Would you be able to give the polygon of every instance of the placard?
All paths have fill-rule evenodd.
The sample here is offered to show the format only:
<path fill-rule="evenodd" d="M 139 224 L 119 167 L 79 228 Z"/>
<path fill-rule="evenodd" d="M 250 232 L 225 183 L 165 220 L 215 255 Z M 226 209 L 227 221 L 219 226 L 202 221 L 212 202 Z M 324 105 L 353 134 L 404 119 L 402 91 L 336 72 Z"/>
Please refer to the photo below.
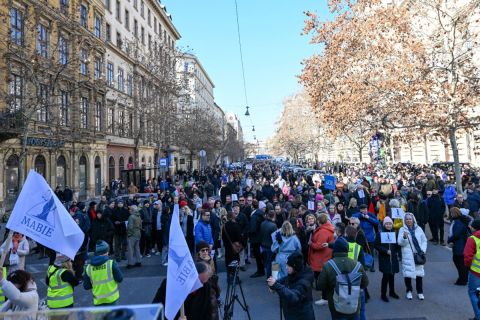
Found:
<path fill-rule="evenodd" d="M 325 188 L 331 190 L 335 190 L 336 188 L 336 178 L 334 176 L 330 175 L 325 175 L 324 180 L 325 178 Z"/>
<path fill-rule="evenodd" d="M 314 201 L 308 201 L 308 210 L 309 210 L 313 211 L 315 207 L 314 206 Z"/>
<path fill-rule="evenodd" d="M 380 233 L 381 239 L 381 243 L 386 244 L 395 244 L 396 242 L 396 237 L 395 232 L 382 232 Z"/>
<path fill-rule="evenodd" d="M 232 202 L 238 201 L 238 197 L 237 194 L 232 194 L 231 196 Z"/>
<path fill-rule="evenodd" d="M 253 168 L 252 164 L 246 164 L 245 168 L 247 169 L 245 170 L 252 170 Z"/>
<path fill-rule="evenodd" d="M 402 208 L 391 208 L 392 218 L 393 219 L 403 219 L 405 214 Z"/>

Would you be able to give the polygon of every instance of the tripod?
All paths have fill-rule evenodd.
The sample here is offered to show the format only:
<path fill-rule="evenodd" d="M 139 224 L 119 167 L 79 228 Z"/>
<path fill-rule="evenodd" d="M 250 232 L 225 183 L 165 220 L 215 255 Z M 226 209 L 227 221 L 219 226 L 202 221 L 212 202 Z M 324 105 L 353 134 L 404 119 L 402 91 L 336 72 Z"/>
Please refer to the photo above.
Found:
<path fill-rule="evenodd" d="M 235 268 L 233 278 L 229 276 L 227 270 L 227 280 L 228 284 L 225 298 L 224 309 L 224 315 L 223 320 L 229 320 L 233 319 L 235 302 L 237 302 L 247 315 L 249 320 L 252 320 L 249 311 L 249 307 L 246 302 L 241 282 L 238 276 L 239 270 L 239 265 L 238 261 L 234 261 L 228 265 L 229 268 Z M 239 298 L 238 294 L 236 290 L 238 285 L 240 291 L 242 302 Z"/>

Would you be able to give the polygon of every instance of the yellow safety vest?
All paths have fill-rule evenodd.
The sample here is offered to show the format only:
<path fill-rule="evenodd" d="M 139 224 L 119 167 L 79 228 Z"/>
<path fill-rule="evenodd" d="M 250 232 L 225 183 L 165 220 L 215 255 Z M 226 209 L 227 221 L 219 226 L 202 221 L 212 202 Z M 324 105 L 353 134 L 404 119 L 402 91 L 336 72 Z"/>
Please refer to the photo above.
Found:
<path fill-rule="evenodd" d="M 480 239 L 472 235 L 472 236 L 469 237 L 471 238 L 475 241 L 476 245 L 476 252 L 471 264 L 470 269 L 471 270 L 477 273 L 480 273 Z"/>
<path fill-rule="evenodd" d="M 119 299 L 119 294 L 118 285 L 113 276 L 113 260 L 107 260 L 104 264 L 96 266 L 88 265 L 87 266 L 85 271 L 90 280 L 92 284 L 92 291 L 93 295 L 94 305 L 111 304 Z"/>
<path fill-rule="evenodd" d="M 1 286 L 0 287 L 0 306 L 1 306 L 5 303 L 6 299 L 5 295 Z M 4 267 L 2 268 L 3 278 L 4 279 L 8 278 L 7 277 L 7 269 L 8 268 Z"/>
<path fill-rule="evenodd" d="M 354 243 L 349 242 L 348 245 L 349 245 L 348 256 L 348 257 L 356 262 L 358 261 L 359 253 L 360 253 L 361 245 Z"/>
<path fill-rule="evenodd" d="M 64 308 L 70 306 L 74 304 L 73 287 L 68 282 L 64 282 L 61 278 L 61 275 L 67 270 L 62 268 L 58 269 L 54 266 L 49 266 L 47 271 L 47 275 L 49 279 L 49 284 L 47 292 L 47 304 L 49 308 L 53 309 Z"/>

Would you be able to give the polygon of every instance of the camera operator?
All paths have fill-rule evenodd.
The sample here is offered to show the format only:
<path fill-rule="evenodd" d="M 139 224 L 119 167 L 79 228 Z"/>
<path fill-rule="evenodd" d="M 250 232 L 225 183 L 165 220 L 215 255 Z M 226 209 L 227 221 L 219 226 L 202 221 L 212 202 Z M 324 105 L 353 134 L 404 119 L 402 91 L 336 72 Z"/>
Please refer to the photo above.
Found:
<path fill-rule="evenodd" d="M 229 266 L 234 261 L 239 261 L 240 257 L 239 252 L 234 251 L 234 246 L 238 246 L 242 244 L 242 238 L 240 225 L 235 221 L 235 215 L 230 211 L 227 215 L 227 221 L 222 229 L 222 239 L 225 246 L 225 264 L 227 271 L 227 279 L 228 283 L 232 283 L 232 282 L 236 267 Z"/>

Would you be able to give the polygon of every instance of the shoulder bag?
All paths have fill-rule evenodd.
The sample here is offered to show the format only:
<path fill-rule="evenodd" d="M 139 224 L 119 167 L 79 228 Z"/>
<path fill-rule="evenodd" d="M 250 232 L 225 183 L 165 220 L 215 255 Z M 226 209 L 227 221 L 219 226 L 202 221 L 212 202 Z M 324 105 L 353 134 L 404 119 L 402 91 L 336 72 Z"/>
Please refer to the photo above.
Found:
<path fill-rule="evenodd" d="M 413 254 L 414 258 L 415 265 L 424 265 L 426 262 L 426 254 L 421 250 L 415 235 L 413 235 L 412 238 L 413 243 L 417 252 L 414 252 L 411 242 L 409 237 L 407 237 L 409 244 Z"/>

